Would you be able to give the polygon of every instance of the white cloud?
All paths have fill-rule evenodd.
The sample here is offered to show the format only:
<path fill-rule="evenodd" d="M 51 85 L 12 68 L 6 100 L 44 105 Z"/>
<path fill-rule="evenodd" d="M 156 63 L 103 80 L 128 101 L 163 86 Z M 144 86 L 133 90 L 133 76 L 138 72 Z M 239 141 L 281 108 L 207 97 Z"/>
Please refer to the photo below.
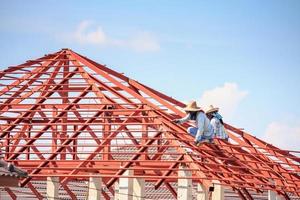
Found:
<path fill-rule="evenodd" d="M 101 26 L 97 26 L 95 22 L 86 20 L 79 23 L 79 24 L 74 32 L 63 35 L 63 40 L 69 42 L 74 42 L 83 45 L 91 45 L 106 46 L 124 48 L 131 49 L 138 52 L 155 52 L 160 50 L 160 44 L 156 37 L 153 34 L 146 31 L 139 32 L 132 35 L 125 39 L 120 39 L 109 36 L 104 30 Z"/>
<path fill-rule="evenodd" d="M 262 139 L 269 143 L 270 143 L 282 149 L 295 150 L 300 151 L 300 120 L 294 119 L 285 122 L 281 121 L 279 121 L 270 123 L 267 127 Z"/>
<path fill-rule="evenodd" d="M 76 30 L 73 34 L 73 39 L 76 41 L 81 44 L 104 44 L 108 42 L 108 41 L 107 37 L 102 28 L 102 27 L 99 26 L 92 30 L 88 30 L 93 24 L 93 22 L 91 21 L 82 21 L 78 26 Z"/>
<path fill-rule="evenodd" d="M 199 104 L 199 105 L 205 109 L 210 105 L 212 105 L 220 108 L 220 112 L 227 118 L 228 118 L 232 117 L 235 111 L 240 103 L 248 94 L 248 92 L 240 89 L 236 83 L 224 83 L 224 85 L 208 90 L 204 91 L 200 99 Z"/>

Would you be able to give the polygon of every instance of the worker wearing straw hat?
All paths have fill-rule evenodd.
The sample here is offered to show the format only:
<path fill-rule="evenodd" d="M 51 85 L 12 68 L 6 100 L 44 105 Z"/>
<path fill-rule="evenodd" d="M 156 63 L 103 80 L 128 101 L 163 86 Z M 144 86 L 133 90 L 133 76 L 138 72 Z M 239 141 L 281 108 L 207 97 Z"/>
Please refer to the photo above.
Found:
<path fill-rule="evenodd" d="M 213 128 L 213 137 L 221 139 L 224 139 L 228 141 L 228 136 L 226 132 L 224 127 L 224 123 L 221 115 L 218 113 L 219 109 L 220 108 L 215 107 L 211 105 L 210 105 L 206 112 L 207 117 L 210 119 L 210 122 Z"/>
<path fill-rule="evenodd" d="M 184 110 L 187 114 L 186 116 L 180 119 L 176 119 L 172 121 L 179 124 L 181 124 L 189 120 L 192 120 L 196 122 L 196 127 L 189 127 L 187 130 L 188 133 L 195 137 L 195 144 L 199 144 L 201 142 L 212 142 L 213 130 L 213 128 L 209 120 L 203 110 L 199 107 L 197 105 L 195 101 L 193 101 L 187 105 L 184 109 Z"/>

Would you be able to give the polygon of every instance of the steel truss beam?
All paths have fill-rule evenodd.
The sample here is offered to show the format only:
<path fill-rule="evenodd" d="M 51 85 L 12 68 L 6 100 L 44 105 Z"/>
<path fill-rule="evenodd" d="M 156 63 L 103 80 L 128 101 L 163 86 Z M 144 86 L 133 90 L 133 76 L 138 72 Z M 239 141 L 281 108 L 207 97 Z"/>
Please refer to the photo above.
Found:
<path fill-rule="evenodd" d="M 112 186 L 121 178 L 126 170 L 133 170 L 134 174 L 128 178 L 143 178 L 156 189 L 161 189 L 164 183 L 165 192 L 174 198 L 178 197 L 173 183 L 177 182 L 179 166 L 184 164 L 192 173 L 191 179 L 208 187 L 212 186 L 212 181 L 218 181 L 223 185 L 233 190 L 242 199 L 253 199 L 252 192 L 262 193 L 267 190 L 273 190 L 287 200 L 291 196 L 300 197 L 300 158 L 296 156 L 299 152 L 282 150 L 228 124 L 225 125 L 230 137 L 230 142 L 215 139 L 214 144 L 204 144 L 198 147 L 193 144 L 193 138 L 185 132 L 189 124 L 177 125 L 170 122 L 175 118 L 185 116 L 181 109 L 186 105 L 181 102 L 132 79 L 105 66 L 97 63 L 69 49 L 64 49 L 58 52 L 12 67 L 0 72 L 0 147 L 6 161 L 11 162 L 28 171 L 30 176 L 21 181 L 22 187 L 28 187 L 35 198 L 42 199 L 44 191 L 35 187 L 32 181 L 45 181 L 48 176 L 55 176 L 60 177 L 59 181 L 62 189 L 73 199 L 77 199 L 77 194 L 68 183 L 85 181 L 94 176 L 102 176 L 103 183 L 102 194 L 105 199 L 110 199 L 115 193 Z M 13 200 L 17 198 L 18 192 L 7 187 L 6 191 Z"/>

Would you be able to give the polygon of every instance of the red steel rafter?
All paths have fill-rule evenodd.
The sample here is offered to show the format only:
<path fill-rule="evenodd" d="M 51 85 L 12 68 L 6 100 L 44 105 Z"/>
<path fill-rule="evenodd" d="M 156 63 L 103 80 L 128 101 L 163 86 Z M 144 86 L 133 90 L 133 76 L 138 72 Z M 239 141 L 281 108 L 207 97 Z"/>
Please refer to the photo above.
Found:
<path fill-rule="evenodd" d="M 64 49 L 58 52 L 15 66 L 10 67 L 0 72 L 0 131 L 2 152 L 5 156 L 6 161 L 11 162 L 29 172 L 29 177 L 22 180 L 22 186 L 29 188 L 34 198 L 43 199 L 43 191 L 34 186 L 34 181 L 45 181 L 47 176 L 55 176 L 60 177 L 60 186 L 71 199 L 77 199 L 76 191 L 72 189 L 72 183 L 83 181 L 96 174 L 102 177 L 104 187 L 101 194 L 107 199 L 114 195 L 113 186 L 128 168 L 135 172 L 131 177 L 143 177 L 157 189 L 162 188 L 163 183 L 165 188 L 174 199 L 177 195 L 176 190 L 177 174 L 180 165 L 185 165 L 191 172 L 193 181 L 201 183 L 207 187 L 211 186 L 214 180 L 236 192 L 241 199 L 253 199 L 253 192 L 261 193 L 267 190 L 275 191 L 287 200 L 292 196 L 300 197 L 300 158 L 296 155 L 300 152 L 282 150 L 228 124 L 225 125 L 230 137 L 230 142 L 215 139 L 215 144 L 205 144 L 198 147 L 193 144 L 193 138 L 186 133 L 187 124 L 177 125 L 170 122 L 175 118 L 185 116 L 181 109 L 186 105 L 181 102 L 91 60 L 69 49 Z M 12 199 L 17 198 L 18 191 L 7 188 L 5 190 Z"/>

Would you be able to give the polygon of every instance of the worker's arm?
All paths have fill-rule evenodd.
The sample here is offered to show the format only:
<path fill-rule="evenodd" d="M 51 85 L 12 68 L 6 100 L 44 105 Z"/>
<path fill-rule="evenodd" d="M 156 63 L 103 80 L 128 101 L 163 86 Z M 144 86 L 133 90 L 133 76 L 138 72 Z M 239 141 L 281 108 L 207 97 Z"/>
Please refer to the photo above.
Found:
<path fill-rule="evenodd" d="M 189 120 L 190 120 L 191 116 L 190 113 L 188 114 L 184 117 L 180 119 L 176 119 L 172 121 L 179 124 L 180 124 L 184 123 Z"/>
<path fill-rule="evenodd" d="M 200 140 L 200 136 L 202 136 L 204 131 L 205 119 L 205 114 L 202 112 L 201 111 L 197 118 L 198 129 L 197 133 L 195 137 L 195 142 L 198 142 Z"/>

